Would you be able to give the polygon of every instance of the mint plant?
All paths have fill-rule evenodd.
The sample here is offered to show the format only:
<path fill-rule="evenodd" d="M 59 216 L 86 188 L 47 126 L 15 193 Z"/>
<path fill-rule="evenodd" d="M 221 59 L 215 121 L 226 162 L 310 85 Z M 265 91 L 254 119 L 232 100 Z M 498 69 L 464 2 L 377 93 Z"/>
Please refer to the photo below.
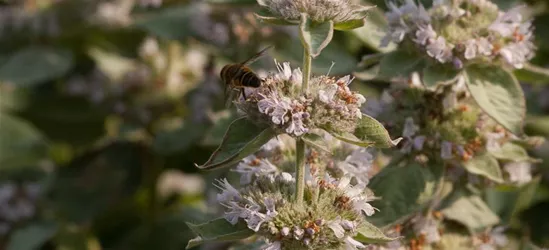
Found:
<path fill-rule="evenodd" d="M 344 22 L 346 28 L 363 24 L 364 13 L 369 7 L 356 8 L 346 1 L 295 2 L 291 1 L 259 1 L 274 16 L 270 17 L 258 16 L 263 20 L 273 23 L 285 22 L 299 24 L 301 40 L 304 48 L 303 71 L 298 68 L 292 70 L 289 63 L 276 63 L 278 72 L 269 73 L 258 88 L 245 88 L 245 94 L 235 101 L 235 107 L 245 116 L 236 120 L 230 125 L 220 146 L 206 163 L 197 167 L 204 169 L 212 169 L 239 164 L 235 171 L 240 173 L 243 186 L 238 190 L 226 180 L 219 180 L 216 185 L 222 191 L 217 197 L 218 202 L 226 208 L 224 218 L 199 225 L 188 224 L 199 236 L 188 244 L 193 247 L 206 241 L 241 239 L 254 235 L 267 242 L 264 249 L 353 249 L 364 248 L 365 244 L 393 240 L 366 219 L 377 211 L 368 203 L 376 197 L 366 188 L 367 174 L 356 170 L 354 165 L 332 173 L 330 167 L 334 162 L 331 145 L 339 139 L 342 143 L 364 147 L 393 147 L 401 140 L 392 140 L 383 126 L 370 116 L 363 114 L 360 108 L 367 101 L 362 95 L 349 89 L 351 77 L 334 78 L 327 75 L 311 76 L 313 58 L 319 55 L 332 38 L 334 28 Z M 283 136 L 288 140 L 295 140 L 295 146 L 284 145 L 285 150 L 267 150 Z M 211 232 L 216 225 L 227 230 Z"/>

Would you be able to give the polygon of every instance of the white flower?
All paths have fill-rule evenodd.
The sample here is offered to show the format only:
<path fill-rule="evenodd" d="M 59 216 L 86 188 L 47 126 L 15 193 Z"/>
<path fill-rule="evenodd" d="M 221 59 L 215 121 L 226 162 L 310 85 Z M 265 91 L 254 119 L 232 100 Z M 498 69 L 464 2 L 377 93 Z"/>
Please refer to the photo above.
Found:
<path fill-rule="evenodd" d="M 414 135 L 416 134 L 419 129 L 419 128 L 414 122 L 413 118 L 411 117 L 407 117 L 405 121 L 404 128 L 402 134 L 402 136 L 406 138 L 410 138 Z"/>
<path fill-rule="evenodd" d="M 497 151 L 501 149 L 501 142 L 500 144 L 501 139 L 505 137 L 505 132 L 493 133 L 489 132 L 491 133 L 486 133 L 484 136 L 486 140 L 486 148 L 487 150 L 492 152 Z"/>
<path fill-rule="evenodd" d="M 416 38 L 414 41 L 419 44 L 421 45 L 425 45 L 428 43 L 426 42 L 436 38 L 437 34 L 433 29 L 431 25 L 432 24 L 430 24 L 425 27 L 419 27 L 419 28 L 416 32 Z"/>
<path fill-rule="evenodd" d="M 345 231 L 341 224 L 341 220 L 342 219 L 338 218 L 335 220 L 331 221 L 327 223 L 327 226 L 333 231 L 335 236 L 338 238 L 343 238 Z"/>
<path fill-rule="evenodd" d="M 292 71 L 289 62 L 284 62 L 282 65 L 276 62 L 276 59 L 275 62 L 277 68 L 279 72 L 275 77 L 276 78 L 280 81 L 289 81 L 292 76 Z"/>
<path fill-rule="evenodd" d="M 278 168 L 274 165 L 267 159 L 262 159 L 258 158 L 254 155 L 251 155 L 242 160 L 233 171 L 238 173 L 241 175 L 240 182 L 243 185 L 251 183 L 253 176 L 258 176 L 271 174 L 277 172 Z"/>
<path fill-rule="evenodd" d="M 320 101 L 327 104 L 332 102 L 334 97 L 337 92 L 339 88 L 338 85 L 334 84 L 330 84 L 323 89 L 319 90 L 318 95 Z"/>
<path fill-rule="evenodd" d="M 362 249 L 366 247 L 365 245 L 364 245 L 360 242 L 354 239 L 350 236 L 347 236 L 345 239 L 346 246 L 346 250 L 351 250 Z"/>
<path fill-rule="evenodd" d="M 278 125 L 282 125 L 287 121 L 286 116 L 291 109 L 290 102 L 289 98 L 284 97 L 280 100 L 273 95 L 273 96 L 266 97 L 257 103 L 259 112 L 266 114 L 270 116 L 273 123 Z"/>
<path fill-rule="evenodd" d="M 500 12 L 497 18 L 489 27 L 489 29 L 497 32 L 504 37 L 508 37 L 512 35 L 515 30 L 522 21 L 522 16 L 519 11 L 523 8 L 523 6 L 519 6 L 509 10 L 506 12 Z"/>
<path fill-rule="evenodd" d="M 477 54 L 477 43 L 475 39 L 469 39 L 471 40 L 467 40 L 464 45 L 465 47 L 464 57 L 469 60 L 475 58 Z"/>
<path fill-rule="evenodd" d="M 492 54 L 493 46 L 487 39 L 482 37 L 477 40 L 477 45 L 478 53 L 483 55 L 488 56 Z"/>
<path fill-rule="evenodd" d="M 275 208 L 275 200 L 271 198 L 265 198 L 264 200 L 264 204 L 266 208 L 267 212 L 267 216 L 272 217 L 276 216 L 278 213 Z"/>
<path fill-rule="evenodd" d="M 310 130 L 309 129 L 305 127 L 302 119 L 307 116 L 310 115 L 306 112 L 298 112 L 294 114 L 293 114 L 290 122 L 287 128 L 286 129 L 286 133 L 295 135 L 296 136 L 300 136 L 308 132 Z"/>
<path fill-rule="evenodd" d="M 444 159 L 449 159 L 453 158 L 452 147 L 453 147 L 451 142 L 445 141 L 443 141 L 441 147 L 441 158 Z"/>
<path fill-rule="evenodd" d="M 276 177 L 279 178 L 284 182 L 288 183 L 295 182 L 295 181 L 294 177 L 290 174 L 286 172 L 282 172 L 279 176 Z"/>
<path fill-rule="evenodd" d="M 422 217 L 416 218 L 413 228 L 414 230 L 417 235 L 424 235 L 427 244 L 438 242 L 441 240 L 441 236 L 438 229 L 437 223 L 434 219 Z"/>
<path fill-rule="evenodd" d="M 523 184 L 528 182 L 531 181 L 532 177 L 531 172 L 531 164 L 527 162 L 512 162 L 504 165 L 504 167 L 505 171 L 509 174 L 509 178 L 511 182 L 519 184 Z"/>
<path fill-rule="evenodd" d="M 303 229 L 297 226 L 294 226 L 292 231 L 293 231 L 294 238 L 297 240 L 299 240 L 303 237 L 304 231 Z"/>
<path fill-rule="evenodd" d="M 423 149 L 423 146 L 426 139 L 426 136 L 420 135 L 422 136 L 416 136 L 413 141 L 413 145 L 416 150 L 418 150 L 418 151 Z"/>
<path fill-rule="evenodd" d="M 281 243 L 280 241 L 276 241 L 271 243 L 270 243 L 262 247 L 261 250 L 279 250 L 283 249 L 281 247 Z"/>
<path fill-rule="evenodd" d="M 503 247 L 508 244 L 508 239 L 506 235 L 503 233 L 505 229 L 504 227 L 500 226 L 493 229 L 490 235 L 492 241 L 496 246 Z"/>
<path fill-rule="evenodd" d="M 350 198 L 354 210 L 358 213 L 364 213 L 368 216 L 372 216 L 375 212 L 375 208 L 368 203 L 368 202 L 373 200 L 373 197 L 368 197 L 364 192 L 366 185 L 365 183 L 361 183 L 354 186 L 350 184 L 352 176 L 349 174 L 345 174 L 339 181 L 337 188 L 344 191 L 346 195 Z"/>
<path fill-rule="evenodd" d="M 222 205 L 229 209 L 225 212 L 223 217 L 230 223 L 233 225 L 237 225 L 239 218 L 243 218 L 246 213 L 246 212 L 245 208 L 241 207 L 238 203 L 233 201 L 233 202 L 226 203 L 222 203 Z"/>
<path fill-rule="evenodd" d="M 293 84 L 297 85 L 301 85 L 303 80 L 302 71 L 301 72 L 300 68 L 295 68 L 297 69 L 294 69 L 291 76 L 290 77 L 289 81 Z"/>
<path fill-rule="evenodd" d="M 444 63 L 450 60 L 451 56 L 452 58 L 451 49 L 447 45 L 445 38 L 441 36 L 440 36 L 430 44 L 426 46 L 426 50 L 428 55 L 438 60 L 439 62 Z"/>
<path fill-rule="evenodd" d="M 217 195 L 217 201 L 221 203 L 227 203 L 234 200 L 235 199 L 241 199 L 239 191 L 232 186 L 228 181 L 227 179 L 222 179 L 224 180 L 217 180 L 217 184 L 214 184 L 215 186 L 221 190 L 222 190 L 222 193 L 218 194 Z"/>

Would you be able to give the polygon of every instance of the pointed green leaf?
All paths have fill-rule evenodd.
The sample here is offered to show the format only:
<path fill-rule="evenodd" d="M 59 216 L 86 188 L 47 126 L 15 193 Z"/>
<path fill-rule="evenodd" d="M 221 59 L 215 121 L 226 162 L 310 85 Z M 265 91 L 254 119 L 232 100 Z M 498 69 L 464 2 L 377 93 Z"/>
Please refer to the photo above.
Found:
<path fill-rule="evenodd" d="M 191 240 L 187 245 L 187 249 L 197 246 L 206 242 L 215 241 L 228 241 L 244 239 L 249 237 L 253 235 L 255 232 L 248 228 L 246 223 L 240 221 L 236 225 L 232 225 L 223 218 L 219 218 L 202 224 L 197 224 L 187 223 L 188 227 L 195 233 L 199 236 Z"/>
<path fill-rule="evenodd" d="M 308 18 L 307 14 L 303 13 L 301 14 L 300 33 L 300 37 L 303 45 L 309 52 L 309 53 L 313 58 L 318 56 L 321 52 L 330 42 L 333 36 L 334 23 L 330 20 L 323 23 L 316 23 Z"/>
<path fill-rule="evenodd" d="M 274 14 L 265 9 L 261 9 L 263 10 L 258 11 L 258 13 L 254 13 L 255 17 L 259 19 L 261 21 L 268 24 L 277 25 L 295 25 L 299 24 L 299 21 L 295 20 L 287 20 L 282 17 L 274 15 Z"/>
<path fill-rule="evenodd" d="M 380 46 L 382 38 L 385 36 L 385 32 L 388 28 L 388 24 L 384 14 L 380 8 L 370 9 L 366 18 L 365 24 L 361 27 L 355 29 L 351 32 L 360 39 L 364 44 L 373 49 L 377 51 L 384 52 L 389 52 L 395 50 L 397 46 L 393 43 L 391 43 L 386 47 L 381 48 Z"/>
<path fill-rule="evenodd" d="M 365 114 L 362 114 L 362 118 L 358 123 L 353 133 L 343 132 L 345 133 L 340 133 L 332 131 L 327 131 L 331 134 L 338 139 L 343 141 L 363 147 L 373 146 L 380 148 L 389 148 L 395 146 L 399 143 L 402 138 L 400 138 L 393 140 L 390 137 L 388 131 L 384 128 L 382 124 L 375 119 Z"/>
<path fill-rule="evenodd" d="M 356 240 L 364 243 L 373 244 L 384 243 L 392 241 L 399 239 L 386 236 L 381 230 L 372 224 L 366 221 L 357 229 L 357 235 L 353 238 Z"/>
<path fill-rule="evenodd" d="M 323 151 L 327 153 L 332 154 L 330 147 L 324 139 L 323 137 L 317 134 L 311 133 L 309 133 L 305 135 L 300 138 L 309 146 L 318 150 Z"/>
<path fill-rule="evenodd" d="M 57 225 L 53 222 L 38 222 L 24 227 L 17 230 L 11 236 L 8 244 L 6 250 L 28 250 L 41 249 L 41 246 L 54 237 L 57 231 Z"/>
<path fill-rule="evenodd" d="M 382 227 L 395 223 L 419 211 L 430 201 L 435 189 L 437 176 L 427 168 L 416 163 L 400 166 L 392 165 L 386 167 L 373 177 L 369 185 L 374 194 L 381 199 L 372 202 L 373 206 L 380 210 L 376 213 L 368 220 L 377 226 Z"/>
<path fill-rule="evenodd" d="M 445 84 L 450 82 L 456 78 L 459 73 L 459 71 L 447 65 L 443 65 L 436 63 L 438 64 L 433 64 L 428 66 L 423 69 L 423 84 L 428 88 L 432 88 L 437 86 L 437 84 Z"/>
<path fill-rule="evenodd" d="M 229 127 L 225 134 L 221 145 L 216 149 L 207 162 L 202 165 L 197 167 L 201 169 L 213 169 L 230 166 L 238 162 L 245 157 L 256 152 L 263 145 L 277 135 L 271 128 L 258 126 L 250 121 L 245 117 L 236 119 Z"/>
<path fill-rule="evenodd" d="M 503 183 L 503 177 L 498 161 L 492 155 L 484 154 L 477 155 L 471 159 L 463 163 L 464 168 L 469 172 L 474 174 L 481 175 L 491 180 L 499 183 Z"/>
<path fill-rule="evenodd" d="M 33 47 L 29 48 L 26 48 L 15 53 L 7 59 L 7 61 L 0 66 L 0 82 L 10 82 L 18 85 L 27 86 L 42 83 L 46 81 L 60 77 L 69 71 L 73 63 L 72 55 L 70 51 L 44 47 Z"/>
<path fill-rule="evenodd" d="M 24 120 L 17 117 L 0 112 L 0 170 L 10 170 L 27 167 L 37 167 L 37 163 L 48 156 L 48 146 L 46 138 L 42 135 L 40 131 L 31 124 Z"/>
<path fill-rule="evenodd" d="M 476 196 L 464 196 L 454 201 L 450 206 L 446 208 L 441 211 L 446 218 L 459 222 L 467 227 L 473 231 L 481 230 L 499 223 L 499 218 L 486 204 L 480 197 Z"/>
<path fill-rule="evenodd" d="M 397 50 L 387 54 L 381 59 L 380 64 L 379 76 L 387 78 L 396 77 L 409 77 L 410 74 L 421 69 L 424 62 L 422 58 L 418 55 L 413 54 L 406 51 L 401 50 Z"/>
<path fill-rule="evenodd" d="M 527 62 L 522 69 L 515 70 L 514 73 L 518 80 L 522 82 L 525 82 L 539 84 L 549 84 L 549 69 L 544 68 L 537 66 L 533 64 L 528 63 Z"/>
<path fill-rule="evenodd" d="M 364 26 L 364 25 L 366 21 L 365 19 L 353 19 L 355 20 L 350 20 L 343 22 L 337 23 L 334 25 L 334 29 L 344 31 L 351 30 Z"/>
<path fill-rule="evenodd" d="M 471 94 L 481 109 L 508 130 L 514 134 L 519 136 L 523 134 L 523 123 L 526 111 L 524 94 L 517 80 L 511 73 L 500 67 L 494 66 L 485 66 L 473 65 L 466 68 L 466 84 Z"/>
<path fill-rule="evenodd" d="M 503 145 L 499 149 L 488 152 L 497 159 L 499 160 L 514 161 L 516 162 L 531 161 L 535 162 L 537 160 L 530 157 L 527 152 L 524 148 L 514 143 L 508 142 Z"/>

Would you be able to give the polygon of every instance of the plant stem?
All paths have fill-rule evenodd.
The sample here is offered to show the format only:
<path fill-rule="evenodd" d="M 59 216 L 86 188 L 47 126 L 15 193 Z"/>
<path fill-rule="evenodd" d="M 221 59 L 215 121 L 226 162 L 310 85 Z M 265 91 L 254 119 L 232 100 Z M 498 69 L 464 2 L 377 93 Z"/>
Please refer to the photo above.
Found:
<path fill-rule="evenodd" d="M 302 93 L 307 93 L 308 91 L 309 82 L 311 77 L 312 58 L 307 48 L 304 48 L 303 63 L 303 78 L 302 89 Z"/>
<path fill-rule="evenodd" d="M 304 199 L 305 179 L 305 157 L 306 147 L 304 141 L 297 137 L 296 142 L 296 165 L 295 169 L 296 173 L 296 188 L 295 199 L 297 204 L 302 204 Z M 309 82 L 311 75 L 312 58 L 308 50 L 305 46 L 303 57 L 303 72 L 302 93 L 307 94 L 308 90 Z"/>
<path fill-rule="evenodd" d="M 296 140 L 296 194 L 295 198 L 297 204 L 302 204 L 304 199 L 305 179 L 305 144 L 303 140 L 299 138 L 297 139 Z"/>

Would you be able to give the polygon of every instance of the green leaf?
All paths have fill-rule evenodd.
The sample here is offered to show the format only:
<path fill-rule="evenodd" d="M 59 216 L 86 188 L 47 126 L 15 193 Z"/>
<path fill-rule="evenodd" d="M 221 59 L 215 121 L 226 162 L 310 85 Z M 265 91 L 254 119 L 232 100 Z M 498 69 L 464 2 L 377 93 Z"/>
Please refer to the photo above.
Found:
<path fill-rule="evenodd" d="M 60 77 L 67 73 L 72 66 L 73 62 L 72 55 L 70 51 L 59 49 L 43 47 L 29 47 L 14 53 L 0 68 L 0 81 L 9 82 L 22 86 L 29 86 L 37 84 Z"/>
<path fill-rule="evenodd" d="M 456 78 L 459 73 L 460 72 L 447 65 L 433 64 L 428 66 L 423 69 L 423 83 L 427 88 L 431 88 L 435 87 L 439 84 L 446 84 L 450 82 Z"/>
<path fill-rule="evenodd" d="M 323 137 L 317 134 L 311 133 L 309 133 L 305 135 L 300 138 L 309 146 L 318 150 L 323 151 L 327 153 L 332 154 L 330 147 Z"/>
<path fill-rule="evenodd" d="M 188 227 L 195 233 L 199 236 L 191 241 L 190 240 L 187 246 L 187 249 L 201 244 L 205 242 L 216 241 L 228 241 L 244 239 L 254 235 L 254 231 L 248 228 L 246 223 L 240 221 L 236 225 L 232 225 L 223 218 L 219 218 L 214 220 L 201 224 L 196 225 L 191 223 L 187 223 Z"/>
<path fill-rule="evenodd" d="M 238 162 L 245 157 L 256 152 L 263 145 L 277 135 L 271 128 L 259 127 L 250 121 L 246 117 L 242 117 L 233 122 L 225 133 L 222 144 L 218 147 L 210 157 L 207 162 L 202 165 L 197 167 L 201 169 L 215 169 L 230 166 Z"/>
<path fill-rule="evenodd" d="M 19 118 L 0 112 L 0 169 L 5 170 L 13 170 L 19 168 L 34 167 L 41 160 L 47 157 L 48 153 L 48 147 L 47 142 L 43 135 L 31 124 Z"/>
<path fill-rule="evenodd" d="M 449 206 L 441 211 L 445 218 L 453 220 L 459 222 L 467 227 L 472 231 L 476 231 L 481 230 L 494 225 L 498 224 L 500 220 L 497 215 L 493 212 L 479 196 L 463 196 L 458 199 Z"/>
<path fill-rule="evenodd" d="M 384 243 L 396 240 L 399 238 L 392 238 L 387 236 L 378 228 L 372 224 L 366 221 L 364 221 L 362 225 L 357 230 L 357 235 L 353 238 L 356 240 L 365 243 L 371 244 L 375 244 Z"/>
<path fill-rule="evenodd" d="M 472 96 L 483 111 L 512 133 L 519 136 L 523 134 L 523 123 L 526 111 L 524 94 L 517 80 L 511 73 L 500 67 L 494 66 L 485 66 L 473 65 L 466 68 L 466 84 Z"/>
<path fill-rule="evenodd" d="M 186 124 L 176 129 L 168 131 L 163 131 L 157 134 L 153 142 L 153 149 L 160 154 L 164 155 L 168 155 L 177 153 L 181 153 L 188 149 L 190 146 L 202 137 L 207 127 Z"/>
<path fill-rule="evenodd" d="M 116 142 L 86 153 L 74 159 L 66 165 L 60 166 L 57 170 L 48 194 L 49 207 L 56 211 L 57 215 L 67 221 L 74 222 L 87 222 L 101 214 L 134 196 L 141 183 L 144 166 L 149 166 L 153 164 L 150 153 L 143 145 L 126 142 Z"/>
<path fill-rule="evenodd" d="M 508 142 L 503 145 L 499 149 L 488 152 L 497 159 L 500 160 L 513 161 L 518 162 L 529 161 L 534 162 L 537 160 L 530 157 L 527 152 L 524 148 L 514 143 Z"/>
<path fill-rule="evenodd" d="M 400 166 L 391 165 L 384 168 L 376 175 L 372 179 L 369 186 L 377 197 L 381 198 L 371 203 L 373 206 L 379 209 L 379 212 L 375 213 L 369 220 L 377 226 L 382 227 L 398 222 L 419 211 L 424 207 L 431 198 L 436 186 L 436 176 L 427 168 L 416 163 Z"/>
<path fill-rule="evenodd" d="M 484 194 L 484 197 L 488 206 L 501 218 L 503 224 L 509 224 L 520 225 L 519 220 L 520 220 L 519 215 L 523 210 L 529 207 L 534 199 L 534 195 L 539 185 L 541 178 L 538 177 L 527 184 L 520 187 L 500 186 L 492 187 L 487 189 Z"/>
<path fill-rule="evenodd" d="M 303 13 L 301 15 L 300 32 L 300 36 L 303 46 L 308 50 L 310 55 L 314 58 L 318 56 L 321 52 L 330 42 L 333 36 L 334 23 L 332 20 L 322 23 L 315 23 L 310 19 L 308 18 L 307 14 Z"/>
<path fill-rule="evenodd" d="M 420 70 L 423 64 L 423 60 L 420 56 L 401 50 L 397 50 L 387 54 L 381 59 L 380 63 L 379 76 L 387 78 L 396 77 L 408 77 L 412 73 L 416 71 Z"/>
<path fill-rule="evenodd" d="M 137 224 L 134 222 L 130 232 L 124 232 L 119 236 L 116 234 L 120 234 L 119 230 L 121 222 L 116 220 L 120 215 L 113 218 L 106 218 L 102 217 L 103 221 L 107 219 L 114 220 L 114 222 L 108 221 L 113 224 L 104 225 L 102 233 L 115 237 L 117 240 L 116 247 L 103 246 L 104 248 L 115 250 L 148 250 L 152 249 L 173 250 L 178 250 L 185 249 L 185 247 L 194 236 L 193 232 L 189 229 L 186 222 L 191 221 L 203 221 L 207 220 L 207 215 L 202 213 L 200 210 L 188 207 L 183 207 L 183 209 L 173 211 L 173 209 L 165 210 L 157 214 L 157 219 L 150 223 L 141 223 Z M 140 219 L 140 215 L 132 220 Z M 112 233 L 109 234 L 109 229 Z M 123 240 L 118 240 L 120 237 Z"/>
<path fill-rule="evenodd" d="M 298 25 L 300 21 L 294 20 L 287 20 L 282 17 L 274 15 L 274 14 L 269 11 L 265 9 L 263 9 L 257 12 L 259 13 L 254 13 L 254 15 L 260 20 L 265 23 L 273 25 Z"/>
<path fill-rule="evenodd" d="M 196 32 L 196 24 L 201 19 L 200 15 L 204 15 L 202 7 L 200 4 L 185 4 L 181 5 L 173 6 L 169 8 L 165 8 L 150 12 L 142 16 L 139 16 L 134 23 L 135 27 L 143 30 L 151 34 L 162 38 L 174 40 L 184 40 L 191 37 L 198 38 L 202 37 Z M 204 42 L 212 42 L 211 40 L 203 39 Z"/>
<path fill-rule="evenodd" d="M 464 168 L 469 172 L 475 174 L 483 176 L 491 180 L 499 183 L 503 183 L 503 176 L 498 162 L 495 157 L 489 154 L 485 153 L 483 154 L 477 155 L 471 159 L 463 163 Z"/>
<path fill-rule="evenodd" d="M 386 47 L 381 48 L 380 46 L 382 38 L 385 36 L 385 32 L 388 28 L 388 24 L 383 12 L 380 9 L 376 8 L 370 10 L 365 22 L 363 26 L 353 30 L 352 33 L 360 39 L 364 44 L 373 49 L 377 51 L 384 52 L 388 52 L 392 51 L 396 49 L 397 45 L 393 43 L 391 43 Z"/>
<path fill-rule="evenodd" d="M 39 223 L 34 223 L 17 230 L 14 233 L 11 237 L 7 246 L 7 250 L 31 250 L 40 249 L 42 245 L 48 241 L 53 238 L 57 231 L 57 225 L 53 222 L 37 222 Z"/>
<path fill-rule="evenodd" d="M 366 21 L 365 19 L 352 19 L 354 20 L 350 20 L 343 22 L 337 23 L 334 25 L 334 29 L 339 30 L 346 31 L 355 29 L 361 27 L 365 25 Z"/>
<path fill-rule="evenodd" d="M 527 62 L 522 69 L 515 70 L 514 73 L 518 80 L 522 82 L 524 82 L 536 84 L 548 84 L 549 82 L 549 69 L 544 68 L 537 66 L 533 64 L 528 63 Z"/>
<path fill-rule="evenodd" d="M 346 132 L 340 133 L 332 131 L 327 131 L 331 134 L 338 139 L 343 141 L 363 147 L 373 146 L 380 148 L 388 148 L 396 146 L 402 138 L 400 138 L 393 140 L 391 139 L 387 130 L 383 126 L 383 125 L 373 118 L 363 113 L 361 119 L 356 126 L 355 131 L 351 133 Z"/>

